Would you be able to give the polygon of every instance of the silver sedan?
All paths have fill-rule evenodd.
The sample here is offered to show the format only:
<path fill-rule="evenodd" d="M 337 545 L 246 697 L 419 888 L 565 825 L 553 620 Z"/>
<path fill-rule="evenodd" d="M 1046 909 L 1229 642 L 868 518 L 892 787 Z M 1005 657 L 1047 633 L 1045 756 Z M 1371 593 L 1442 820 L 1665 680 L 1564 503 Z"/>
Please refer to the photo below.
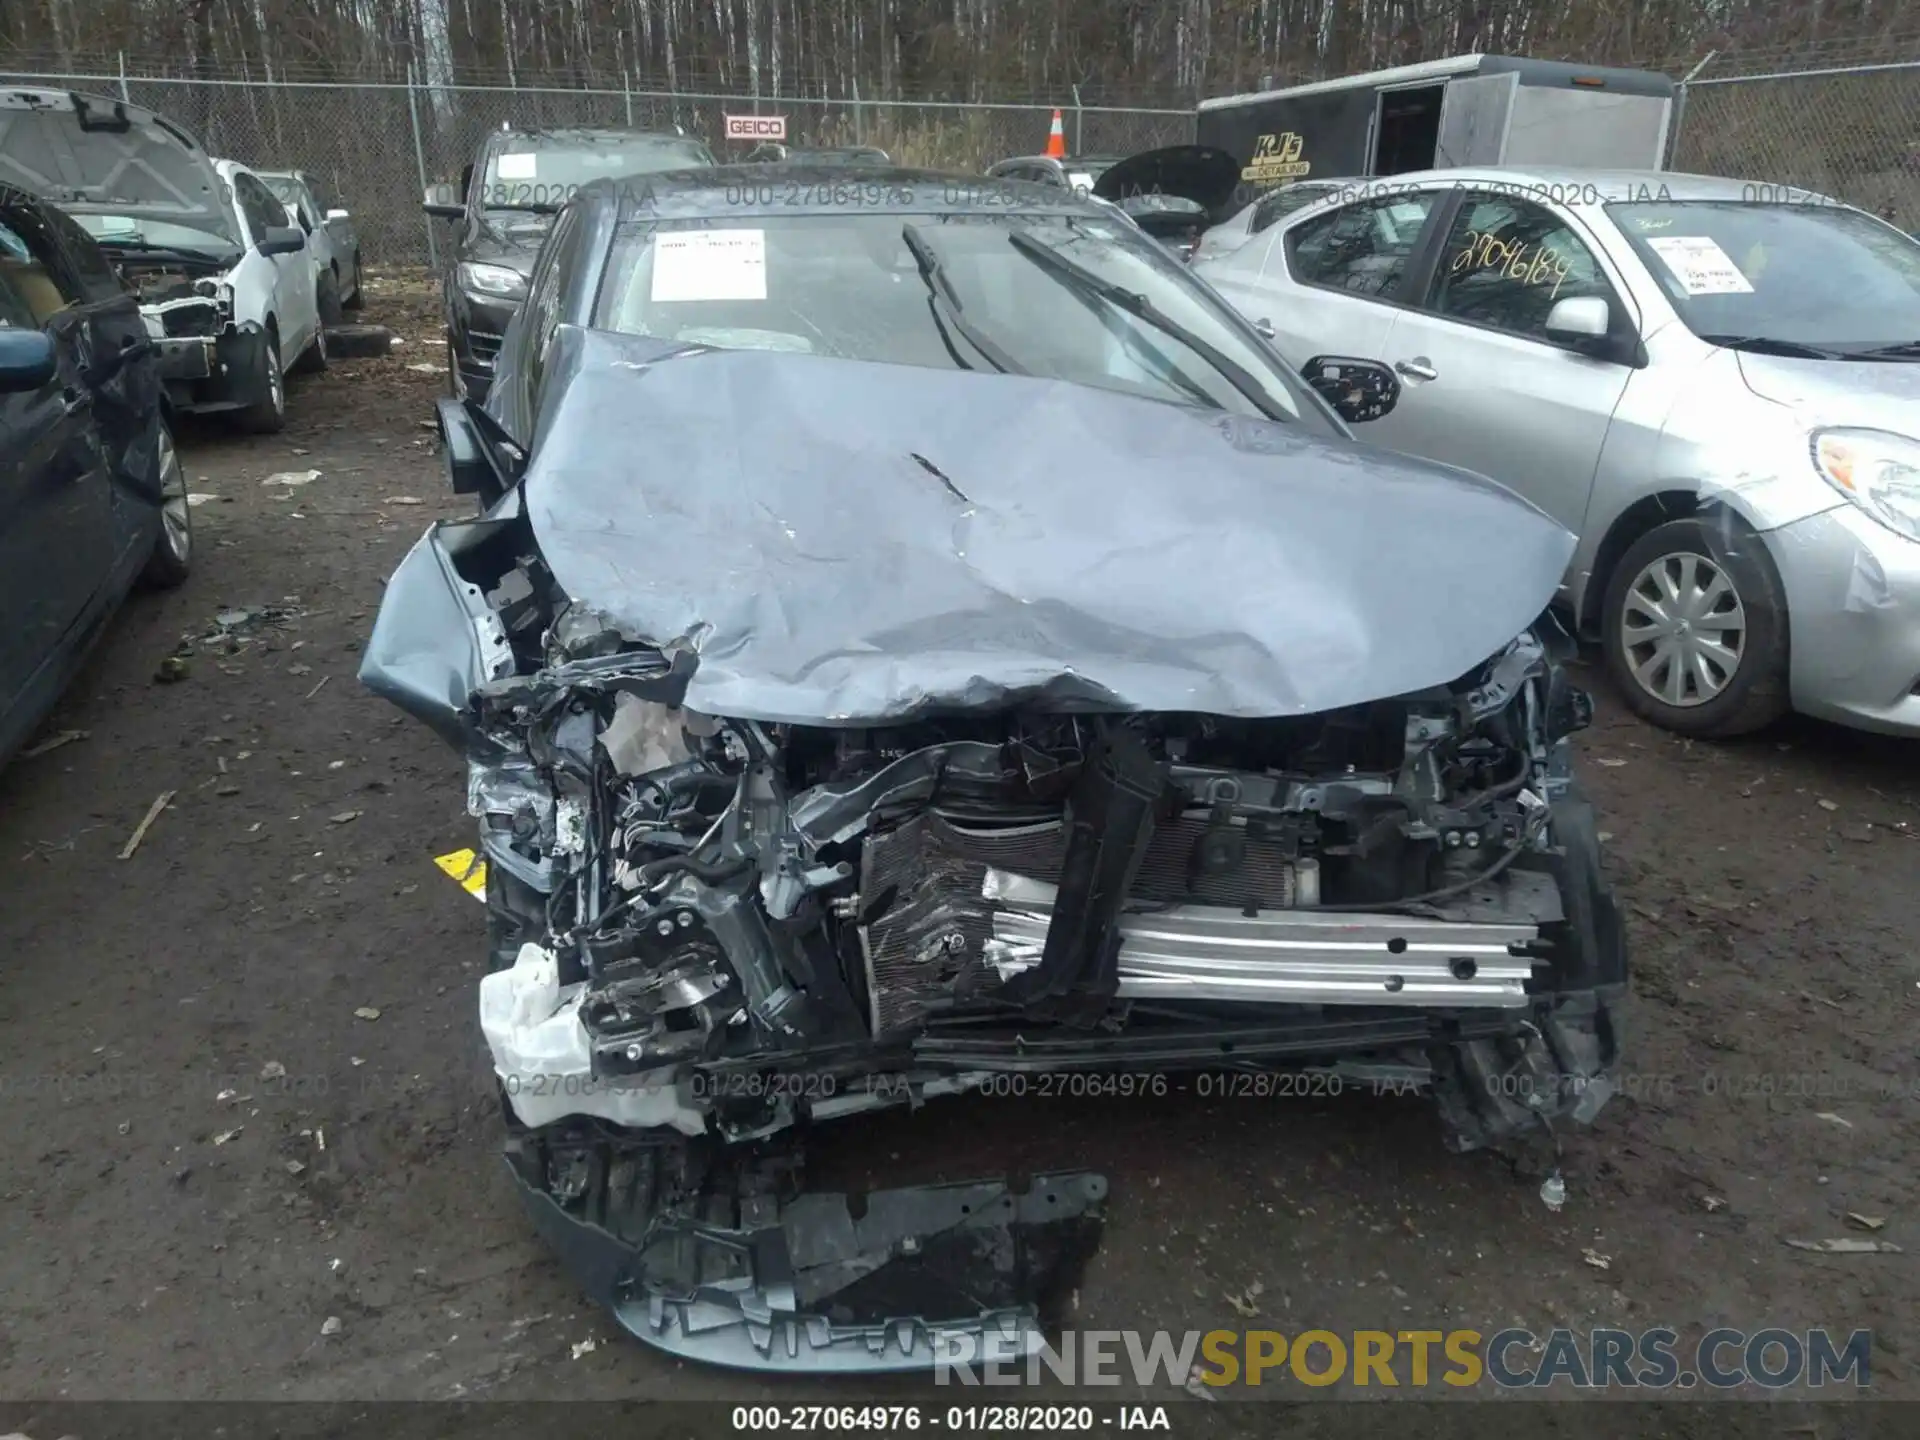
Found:
<path fill-rule="evenodd" d="M 1457 169 L 1354 182 L 1195 271 L 1248 317 L 1295 366 L 1328 354 L 1385 359 L 1400 376 L 1401 398 L 1362 438 L 1493 476 L 1541 506 L 1580 537 L 1560 596 L 1641 715 L 1680 733 L 1723 737 L 1759 728 L 1790 708 L 1866 729 L 1920 735 L 1920 243 L 1876 217 L 1805 190 L 1672 173 Z"/>

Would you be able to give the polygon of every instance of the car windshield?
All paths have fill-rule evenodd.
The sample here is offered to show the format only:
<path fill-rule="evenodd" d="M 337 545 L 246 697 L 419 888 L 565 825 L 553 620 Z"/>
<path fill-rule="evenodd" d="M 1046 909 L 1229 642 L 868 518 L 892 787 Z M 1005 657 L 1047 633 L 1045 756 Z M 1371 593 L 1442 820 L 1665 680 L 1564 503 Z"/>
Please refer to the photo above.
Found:
<path fill-rule="evenodd" d="M 1117 163 L 1117 158 L 1087 158 L 1063 161 L 1069 188 L 1082 195 L 1090 194 L 1103 175 Z"/>
<path fill-rule="evenodd" d="M 489 154 L 481 180 L 481 205 L 488 209 L 559 210 L 583 186 L 595 180 L 714 165 L 714 158 L 705 144 L 691 138 L 657 135 L 633 135 L 568 141 L 534 136 L 511 136 Z"/>
<path fill-rule="evenodd" d="M 1913 347 L 1914 354 L 1873 358 L 1920 358 L 1920 243 L 1861 211 L 1809 197 L 1800 203 L 1673 201 L 1618 203 L 1606 207 L 1690 330 L 1710 342 L 1838 359 L 1859 358 L 1889 348 Z"/>
<path fill-rule="evenodd" d="M 1275 218 L 1283 217 L 1318 202 L 1339 191 L 1341 186 L 1335 183 L 1293 182 L 1282 186 L 1275 194 L 1262 202 Z"/>
<path fill-rule="evenodd" d="M 230 238 L 203 229 L 135 214 L 101 213 L 69 209 L 72 218 L 99 243 L 106 247 L 174 250 L 224 257 L 234 251 L 236 245 Z"/>
<path fill-rule="evenodd" d="M 600 328 L 722 347 L 798 351 L 887 363 L 1028 373 L 1245 415 L 1301 420 L 1326 433 L 1339 433 L 1323 407 L 1163 250 L 1124 222 L 1086 217 L 1010 215 L 755 216 L 750 223 L 706 220 L 622 227 L 594 319 Z"/>
<path fill-rule="evenodd" d="M 885 165 L 889 163 L 887 156 L 880 151 L 849 149 L 820 149 L 788 148 L 786 158 L 790 162 L 824 165 L 850 166 L 865 165 Z"/>
<path fill-rule="evenodd" d="M 260 178 L 274 196 L 291 210 L 299 204 L 301 187 L 300 182 L 290 177 L 260 174 Z"/>

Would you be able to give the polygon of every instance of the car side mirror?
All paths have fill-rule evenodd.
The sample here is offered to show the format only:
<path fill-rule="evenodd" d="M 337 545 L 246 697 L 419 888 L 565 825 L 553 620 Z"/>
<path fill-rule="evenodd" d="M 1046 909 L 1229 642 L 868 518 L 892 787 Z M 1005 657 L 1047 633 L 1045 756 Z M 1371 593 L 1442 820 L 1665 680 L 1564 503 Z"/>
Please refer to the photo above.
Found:
<path fill-rule="evenodd" d="M 54 377 L 56 367 L 54 346 L 51 337 L 39 330 L 0 328 L 0 393 L 15 393 L 39 389 Z"/>
<path fill-rule="evenodd" d="M 326 222 L 343 221 L 350 219 L 350 212 L 342 208 L 333 208 L 326 211 L 324 218 Z"/>
<path fill-rule="evenodd" d="M 1308 360 L 1301 368 L 1301 375 L 1347 423 L 1359 424 L 1382 418 L 1394 408 L 1400 396 L 1400 383 L 1390 368 L 1380 361 L 1340 356 L 1320 356 Z"/>
<path fill-rule="evenodd" d="M 1562 299 L 1553 306 L 1545 321 L 1545 330 L 1552 337 L 1567 341 L 1588 341 L 1604 339 L 1609 335 L 1611 327 L 1610 307 L 1604 298 L 1597 296 L 1582 296 Z"/>
<path fill-rule="evenodd" d="M 502 474 L 489 451 L 486 439 L 463 399 L 444 395 L 437 402 L 437 419 L 450 489 L 456 494 L 473 494 L 480 497 L 483 507 L 491 505 L 507 488 L 511 478 Z"/>
<path fill-rule="evenodd" d="M 1648 356 L 1644 343 L 1637 334 L 1615 329 L 1610 304 L 1604 297 L 1584 296 L 1559 300 L 1549 312 L 1544 324 L 1547 337 L 1576 353 L 1587 357 L 1642 368 L 1648 364 Z"/>
<path fill-rule="evenodd" d="M 265 229 L 256 248 L 261 254 L 269 256 L 296 253 L 304 250 L 307 245 L 306 235 L 299 228 L 288 226 L 272 226 Z"/>

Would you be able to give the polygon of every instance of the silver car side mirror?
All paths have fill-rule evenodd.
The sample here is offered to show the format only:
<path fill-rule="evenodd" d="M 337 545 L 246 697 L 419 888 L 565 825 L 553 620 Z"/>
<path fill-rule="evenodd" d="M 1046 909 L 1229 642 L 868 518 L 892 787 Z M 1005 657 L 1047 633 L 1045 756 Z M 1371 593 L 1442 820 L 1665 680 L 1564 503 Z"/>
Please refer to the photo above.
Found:
<path fill-rule="evenodd" d="M 1574 339 L 1603 339 L 1609 334 L 1611 319 L 1608 302 L 1599 296 L 1568 297 L 1556 302 L 1545 320 L 1545 330 L 1551 336 Z"/>

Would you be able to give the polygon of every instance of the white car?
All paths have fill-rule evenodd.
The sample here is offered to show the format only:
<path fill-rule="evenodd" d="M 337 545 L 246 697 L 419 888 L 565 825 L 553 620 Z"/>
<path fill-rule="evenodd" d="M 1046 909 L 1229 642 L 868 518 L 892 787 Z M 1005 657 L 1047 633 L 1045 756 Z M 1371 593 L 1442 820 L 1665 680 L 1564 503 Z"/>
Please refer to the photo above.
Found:
<path fill-rule="evenodd" d="M 109 97 L 59 90 L 15 87 L 0 93 L 0 179 L 37 193 L 61 207 L 94 237 L 126 285 L 137 295 L 174 411 L 229 412 L 249 430 L 276 431 L 285 423 L 285 373 L 326 368 L 326 359 L 307 238 L 256 174 L 232 161 L 214 161 L 187 131 L 150 111 Z"/>

